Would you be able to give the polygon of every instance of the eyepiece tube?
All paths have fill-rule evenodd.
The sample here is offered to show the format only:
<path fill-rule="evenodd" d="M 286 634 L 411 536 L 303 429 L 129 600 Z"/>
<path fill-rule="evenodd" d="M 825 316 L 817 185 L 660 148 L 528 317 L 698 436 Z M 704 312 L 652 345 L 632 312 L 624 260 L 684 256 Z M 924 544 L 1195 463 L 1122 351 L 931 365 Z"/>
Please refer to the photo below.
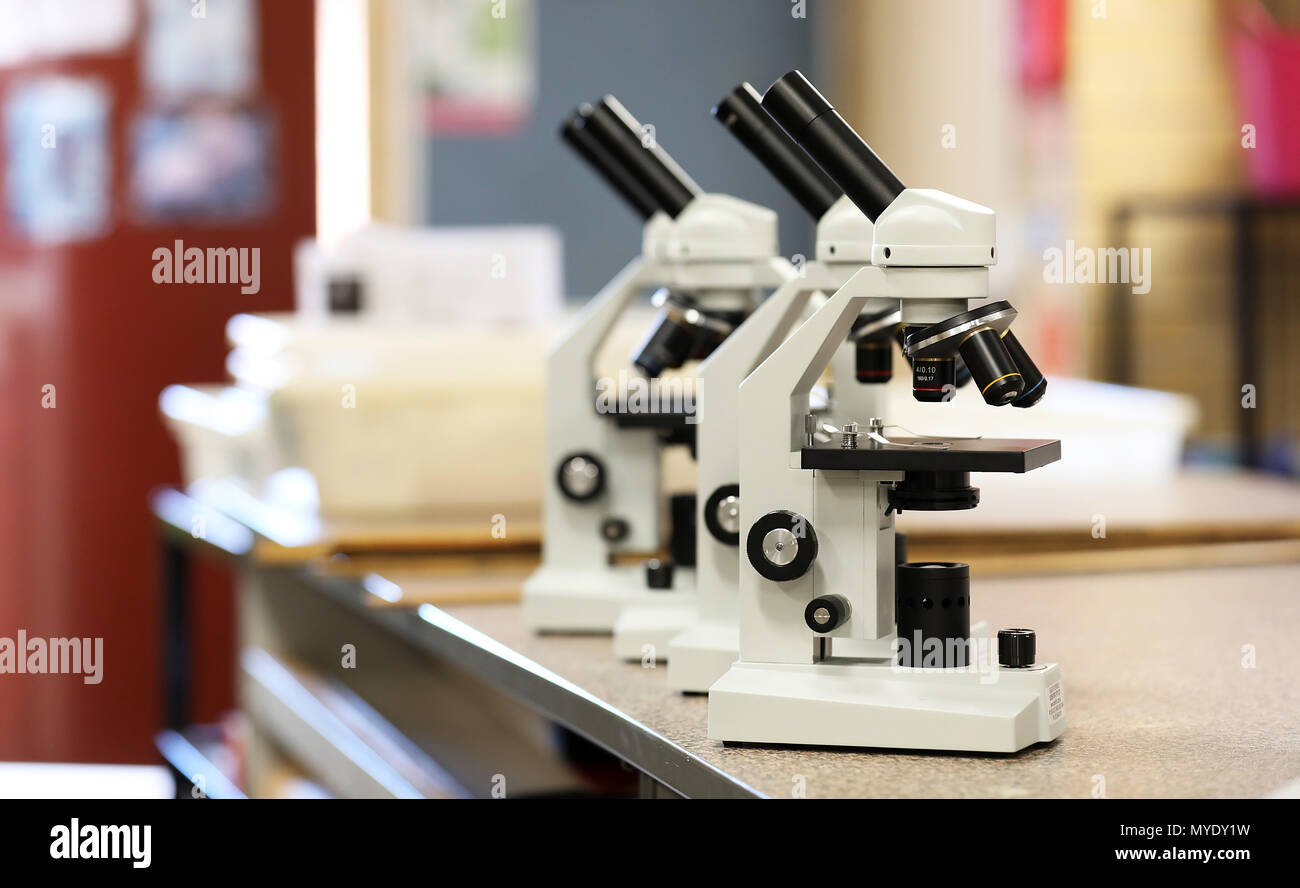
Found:
<path fill-rule="evenodd" d="M 675 218 L 701 190 L 698 186 L 654 140 L 647 145 L 643 137 L 641 125 L 615 97 L 607 95 L 594 105 L 585 126 L 617 163 L 624 167 L 630 175 L 637 179 L 662 210 Z"/>
<path fill-rule="evenodd" d="M 772 119 L 761 105 L 761 95 L 746 81 L 735 88 L 720 100 L 713 110 L 714 117 L 731 132 L 815 219 L 819 219 L 841 195 L 842 191 Z"/>
<path fill-rule="evenodd" d="M 843 190 L 872 222 L 906 187 L 799 70 L 788 73 L 773 83 L 762 99 L 762 106 Z"/>
<path fill-rule="evenodd" d="M 580 156 L 643 218 L 647 219 L 660 209 L 658 204 L 638 181 L 614 160 L 587 128 L 586 123 L 592 111 L 590 104 L 583 104 L 566 119 L 559 130 L 560 137 Z"/>

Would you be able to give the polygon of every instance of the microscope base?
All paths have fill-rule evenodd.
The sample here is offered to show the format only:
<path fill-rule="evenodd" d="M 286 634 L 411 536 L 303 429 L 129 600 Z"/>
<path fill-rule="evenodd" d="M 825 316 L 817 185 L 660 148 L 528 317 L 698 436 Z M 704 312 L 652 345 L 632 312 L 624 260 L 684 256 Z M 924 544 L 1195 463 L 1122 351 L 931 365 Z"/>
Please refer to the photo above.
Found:
<path fill-rule="evenodd" d="M 670 590 L 647 589 L 644 568 L 638 565 L 623 565 L 598 569 L 561 569 L 542 565 L 530 576 L 523 586 L 523 621 L 529 628 L 541 632 L 611 634 L 623 610 L 631 605 L 664 606 L 694 602 L 694 571 L 679 569 L 674 573 L 674 587 Z"/>
<path fill-rule="evenodd" d="M 707 621 L 701 620 L 686 626 L 671 641 L 668 647 L 668 682 L 671 690 L 689 693 L 705 693 L 724 674 L 738 658 L 739 646 L 739 629 L 736 621 Z"/>
<path fill-rule="evenodd" d="M 1059 737 L 1066 726 L 1058 665 L 1042 663 L 1027 669 L 916 669 L 897 667 L 888 662 L 847 661 L 842 663 L 790 664 L 736 662 L 709 691 L 708 738 L 734 742 L 1011 753 Z"/>
<path fill-rule="evenodd" d="M 685 627 L 669 644 L 668 680 L 670 689 L 687 693 L 707 693 L 714 683 L 724 675 L 739 658 L 739 631 L 736 622 L 715 620 L 696 622 Z M 893 634 L 879 640 L 836 639 L 835 649 L 840 656 L 855 658 L 876 659 L 892 657 Z M 987 621 L 980 621 L 972 625 L 972 637 L 988 636 Z"/>
<path fill-rule="evenodd" d="M 660 662 L 670 659 L 670 643 L 684 628 L 698 618 L 698 606 L 693 592 L 679 592 L 675 590 L 666 594 L 662 592 L 654 593 L 657 597 L 648 602 L 639 602 L 626 607 L 616 622 L 613 631 L 615 656 L 620 660 L 639 661 L 651 657 Z"/>

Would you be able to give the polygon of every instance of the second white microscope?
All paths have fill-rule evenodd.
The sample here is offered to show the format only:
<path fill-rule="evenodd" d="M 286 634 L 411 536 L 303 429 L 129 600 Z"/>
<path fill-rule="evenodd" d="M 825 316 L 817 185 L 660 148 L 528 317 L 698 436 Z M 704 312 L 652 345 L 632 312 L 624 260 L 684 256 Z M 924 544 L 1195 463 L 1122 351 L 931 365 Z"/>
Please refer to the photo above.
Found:
<path fill-rule="evenodd" d="M 737 390 L 742 380 L 782 342 L 790 330 L 805 318 L 811 304 L 838 289 L 871 258 L 872 223 L 761 107 L 761 96 L 745 82 L 724 96 L 714 109 L 714 117 L 745 146 L 817 222 L 816 257 L 798 265 L 798 275 L 780 286 L 698 369 L 703 388 L 712 392 Z M 740 551 L 739 406 L 737 398 L 712 397 L 700 403 L 697 433 L 698 504 L 696 573 L 698 614 L 669 644 L 668 683 L 673 690 L 703 694 L 731 665 L 739 654 L 739 555 Z M 874 315 L 863 314 L 832 360 L 832 380 L 825 409 L 812 418 L 815 436 L 827 442 L 839 419 L 883 415 L 887 384 L 892 374 L 893 337 L 900 317 L 895 309 Z"/>
<path fill-rule="evenodd" d="M 756 307 L 762 290 L 777 287 L 795 271 L 778 253 L 775 213 L 726 195 L 703 193 L 612 95 L 591 106 L 584 106 L 566 122 L 561 134 L 646 218 L 641 252 L 584 309 L 552 346 L 548 358 L 543 563 L 524 585 L 523 618 L 534 630 L 558 632 L 616 632 L 616 654 L 638 658 L 649 644 L 661 660 L 670 640 L 694 611 L 693 567 L 655 558 L 642 565 L 625 563 L 629 557 L 661 550 L 660 447 L 666 442 L 693 442 L 696 401 L 703 396 L 691 380 L 661 381 L 660 374 L 706 356 Z M 638 293 L 657 287 L 658 319 L 633 358 L 640 377 L 597 380 L 593 367 L 599 350 Z"/>

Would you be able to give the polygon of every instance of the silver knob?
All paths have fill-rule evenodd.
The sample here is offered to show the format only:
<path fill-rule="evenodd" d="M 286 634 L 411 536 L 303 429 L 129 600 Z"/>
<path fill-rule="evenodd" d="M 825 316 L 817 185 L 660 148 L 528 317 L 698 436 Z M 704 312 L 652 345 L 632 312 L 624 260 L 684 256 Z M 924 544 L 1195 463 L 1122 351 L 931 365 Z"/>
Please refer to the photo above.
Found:
<path fill-rule="evenodd" d="M 841 431 L 841 448 L 844 450 L 852 450 L 857 449 L 858 443 L 858 423 L 854 422 L 846 422 Z"/>
<path fill-rule="evenodd" d="M 762 545 L 764 557 L 769 563 L 780 566 L 788 565 L 795 558 L 799 548 L 798 540 L 791 531 L 783 528 L 777 528 L 770 531 L 764 536 Z"/>
<path fill-rule="evenodd" d="M 720 501 L 715 510 L 715 516 L 720 527 L 729 533 L 738 533 L 740 528 L 739 500 L 737 496 L 729 495 Z"/>
<path fill-rule="evenodd" d="M 596 464 L 580 456 L 575 456 L 566 461 L 561 470 L 563 488 L 571 495 L 577 498 L 584 498 L 589 496 L 596 490 L 600 480 L 600 469 Z"/>

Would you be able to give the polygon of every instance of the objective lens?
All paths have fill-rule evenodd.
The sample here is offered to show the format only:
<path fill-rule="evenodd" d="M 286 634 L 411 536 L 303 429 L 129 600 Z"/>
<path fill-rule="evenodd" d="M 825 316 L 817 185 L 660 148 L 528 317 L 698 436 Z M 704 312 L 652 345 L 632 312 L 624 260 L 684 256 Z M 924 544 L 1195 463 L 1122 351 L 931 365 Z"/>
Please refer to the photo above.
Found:
<path fill-rule="evenodd" d="M 657 378 L 666 370 L 680 367 L 691 358 L 696 346 L 696 332 L 672 308 L 665 308 L 660 312 L 656 324 L 634 354 L 633 363 L 650 378 Z"/>
<path fill-rule="evenodd" d="M 656 294 L 656 304 L 663 305 L 651 330 L 633 354 L 633 364 L 650 378 L 658 377 L 666 370 L 679 368 L 689 361 L 706 359 L 745 318 L 746 313 L 742 311 L 706 311 L 697 307 L 695 298 L 689 294 L 671 293 L 664 288 Z"/>
<path fill-rule="evenodd" d="M 699 321 L 693 326 L 696 336 L 696 342 L 690 359 L 700 361 L 708 358 L 717 347 L 725 340 L 728 335 L 748 317 L 744 311 L 698 311 L 696 316 Z"/>
<path fill-rule="evenodd" d="M 950 399 L 955 389 L 955 361 L 953 357 L 917 357 L 912 359 L 913 395 L 915 400 L 923 402 L 941 402 Z"/>
<path fill-rule="evenodd" d="M 1023 377 L 1023 392 L 1011 402 L 1014 407 L 1027 408 L 1037 403 L 1044 396 L 1047 386 L 1045 379 L 1014 334 L 1008 329 L 1002 335 L 1002 342 L 1012 360 Z"/>
<path fill-rule="evenodd" d="M 857 381 L 864 384 L 875 383 L 887 383 L 892 377 L 892 343 L 886 336 L 855 342 L 855 365 Z"/>
<path fill-rule="evenodd" d="M 1010 402 L 1020 395 L 1024 387 L 1024 381 L 1020 372 L 1008 353 L 996 331 L 989 327 L 980 327 L 963 341 L 960 347 L 960 353 L 985 401 L 992 406 L 1001 406 Z"/>
<path fill-rule="evenodd" d="M 956 377 L 955 382 L 957 387 L 961 388 L 968 384 L 971 380 L 971 374 L 964 361 L 958 356 L 956 364 Z"/>

